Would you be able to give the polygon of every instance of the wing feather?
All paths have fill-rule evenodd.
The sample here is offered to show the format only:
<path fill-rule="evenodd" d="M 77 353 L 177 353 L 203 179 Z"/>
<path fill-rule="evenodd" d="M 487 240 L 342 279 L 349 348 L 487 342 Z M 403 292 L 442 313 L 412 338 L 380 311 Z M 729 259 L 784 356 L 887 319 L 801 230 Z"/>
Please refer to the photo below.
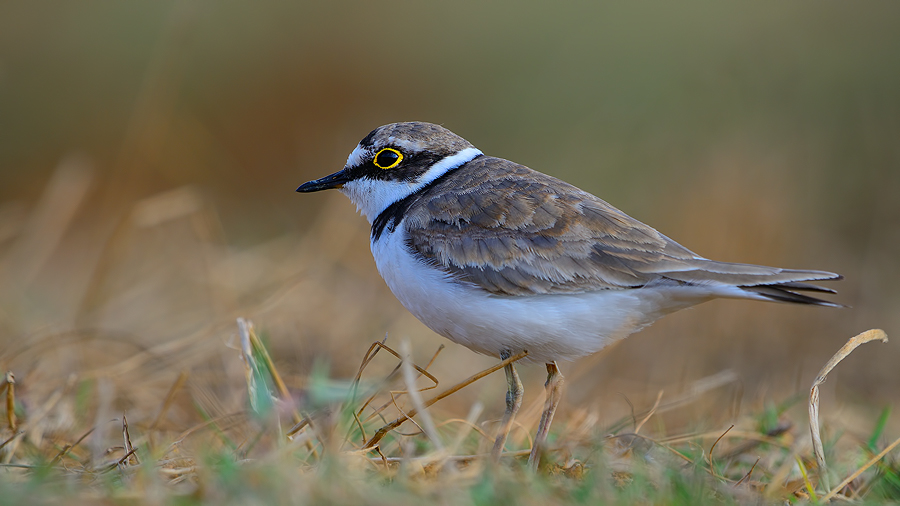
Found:
<path fill-rule="evenodd" d="M 650 227 L 634 219 L 602 200 L 565 182 L 506 160 L 482 156 L 466 164 L 428 190 L 419 195 L 406 214 L 407 243 L 413 252 L 462 282 L 472 283 L 492 293 L 503 295 L 523 295 L 582 292 L 608 289 L 639 287 L 658 282 L 685 284 L 719 284 L 743 287 L 775 286 L 753 292 L 771 298 L 806 302 L 784 294 L 787 289 L 821 291 L 829 290 L 801 282 L 837 278 L 835 274 L 819 271 L 799 271 L 752 265 L 717 262 L 702 258 Z"/>

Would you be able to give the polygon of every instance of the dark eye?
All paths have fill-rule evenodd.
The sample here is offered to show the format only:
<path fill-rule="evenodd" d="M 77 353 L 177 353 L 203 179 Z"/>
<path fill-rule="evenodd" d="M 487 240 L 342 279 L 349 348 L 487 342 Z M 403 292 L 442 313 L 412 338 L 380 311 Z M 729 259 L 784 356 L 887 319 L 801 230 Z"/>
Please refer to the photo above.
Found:
<path fill-rule="evenodd" d="M 392 148 L 383 148 L 374 157 L 373 162 L 376 167 L 383 169 L 391 169 L 397 166 L 402 161 L 403 157 L 402 153 Z"/>

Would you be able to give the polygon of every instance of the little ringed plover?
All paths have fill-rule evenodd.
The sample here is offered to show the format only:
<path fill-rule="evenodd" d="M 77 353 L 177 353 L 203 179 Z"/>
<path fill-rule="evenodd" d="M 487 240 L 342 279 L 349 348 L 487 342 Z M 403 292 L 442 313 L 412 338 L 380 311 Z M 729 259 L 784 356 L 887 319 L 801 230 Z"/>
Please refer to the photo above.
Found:
<path fill-rule="evenodd" d="M 343 170 L 299 186 L 298 193 L 336 188 L 348 197 L 371 224 L 370 246 L 380 275 L 405 308 L 436 333 L 482 354 L 503 358 L 527 350 L 526 360 L 544 362 L 548 368 L 547 401 L 529 461 L 535 467 L 561 394 L 562 377 L 555 362 L 589 355 L 645 327 L 665 315 L 716 298 L 735 298 L 837 307 L 841 306 L 800 292 L 836 293 L 808 282 L 839 279 L 839 274 L 713 261 L 700 256 L 593 195 L 563 181 L 508 160 L 487 156 L 461 137 L 440 126 L 419 121 L 384 125 L 367 134 L 350 154 Z M 522 398 L 522 387 L 512 363 L 505 368 L 508 382 L 507 408 L 493 451 L 496 460 L 503 449 L 508 431 Z"/>

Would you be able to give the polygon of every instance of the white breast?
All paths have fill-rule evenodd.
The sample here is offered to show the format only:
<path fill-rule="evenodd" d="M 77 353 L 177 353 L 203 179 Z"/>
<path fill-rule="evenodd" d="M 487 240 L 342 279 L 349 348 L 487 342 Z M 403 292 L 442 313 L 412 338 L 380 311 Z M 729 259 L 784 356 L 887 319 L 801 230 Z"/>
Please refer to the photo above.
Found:
<path fill-rule="evenodd" d="M 572 359 L 592 353 L 643 328 L 662 316 L 709 299 L 688 287 L 666 286 L 618 290 L 606 290 L 577 294 L 564 294 L 521 296 L 494 295 L 476 286 L 452 280 L 446 274 L 414 256 L 406 246 L 405 226 L 402 221 L 393 232 L 388 230 L 371 247 L 378 270 L 388 286 L 404 307 L 436 333 L 480 353 L 497 356 L 504 350 L 516 353 L 527 349 L 530 361 L 543 362 Z"/>

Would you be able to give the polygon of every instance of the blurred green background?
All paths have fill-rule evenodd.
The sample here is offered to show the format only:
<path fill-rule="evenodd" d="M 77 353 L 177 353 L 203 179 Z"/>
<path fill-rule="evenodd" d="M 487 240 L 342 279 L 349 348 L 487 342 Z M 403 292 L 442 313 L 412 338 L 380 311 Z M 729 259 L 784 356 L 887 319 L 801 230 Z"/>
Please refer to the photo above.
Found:
<path fill-rule="evenodd" d="M 563 367 L 573 377 L 568 402 L 622 402 L 617 393 L 652 401 L 659 388 L 732 368 L 750 396 L 802 392 L 828 357 L 851 335 L 878 326 L 891 335 L 900 325 L 900 6 L 895 2 L 503 2 L 45 2 L 7 1 L 0 4 L 0 242 L 2 265 L 1 345 L 10 349 L 69 332 L 105 342 L 98 351 L 77 340 L 80 355 L 60 370 L 77 370 L 94 360 L 113 360 L 112 342 L 148 347 L 214 326 L 203 338 L 219 347 L 239 314 L 267 329 L 285 367 L 302 371 L 318 358 L 332 362 L 334 375 L 352 375 L 367 345 L 388 332 L 392 339 L 410 336 L 423 358 L 443 341 L 407 315 L 380 281 L 368 252 L 366 222 L 341 195 L 295 195 L 299 183 L 339 170 L 353 146 L 374 127 L 394 121 L 419 120 L 443 124 L 483 150 L 568 180 L 603 198 L 704 256 L 724 260 L 836 271 L 846 276 L 835 299 L 854 308 L 835 311 L 720 300 L 670 317 L 599 358 Z M 824 397 L 897 399 L 897 342 L 858 351 L 833 374 Z M 453 346 L 435 367 L 456 380 L 493 362 Z M 0 365 L 27 373 L 40 361 L 7 354 Z M 537 396 L 542 368 L 532 368 L 527 389 Z M 467 394 L 500 400 L 503 380 L 496 377 L 496 392 Z"/>

